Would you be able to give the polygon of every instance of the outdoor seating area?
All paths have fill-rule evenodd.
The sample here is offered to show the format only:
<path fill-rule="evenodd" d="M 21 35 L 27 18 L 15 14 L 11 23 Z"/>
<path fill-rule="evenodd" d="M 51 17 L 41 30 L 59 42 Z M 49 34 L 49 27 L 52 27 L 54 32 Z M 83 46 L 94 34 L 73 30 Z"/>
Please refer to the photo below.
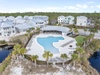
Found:
<path fill-rule="evenodd" d="M 43 31 L 43 34 L 60 34 L 58 35 L 63 34 L 61 32 L 57 31 Z"/>
<path fill-rule="evenodd" d="M 73 42 L 74 42 L 72 39 L 71 41 L 64 43 L 66 44 L 61 45 L 61 47 L 64 47 L 68 45 Z"/>

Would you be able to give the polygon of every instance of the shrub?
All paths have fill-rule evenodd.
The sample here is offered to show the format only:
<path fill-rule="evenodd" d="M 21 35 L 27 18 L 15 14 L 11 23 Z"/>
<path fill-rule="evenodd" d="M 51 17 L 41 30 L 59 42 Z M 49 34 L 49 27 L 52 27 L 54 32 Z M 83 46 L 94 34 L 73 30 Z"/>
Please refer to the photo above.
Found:
<path fill-rule="evenodd" d="M 14 39 L 10 40 L 10 43 L 17 43 L 23 46 L 23 45 L 22 41 L 18 38 L 19 39 Z"/>
<path fill-rule="evenodd" d="M 82 57 L 81 60 L 83 65 L 87 68 L 89 64 L 89 63 L 86 57 Z"/>
<path fill-rule="evenodd" d="M 77 43 L 78 46 L 82 46 L 85 40 L 85 37 L 83 36 L 78 36 L 74 39 L 76 39 Z"/>
<path fill-rule="evenodd" d="M 5 44 L 8 43 L 4 40 L 1 40 L 0 43 L 1 44 Z"/>

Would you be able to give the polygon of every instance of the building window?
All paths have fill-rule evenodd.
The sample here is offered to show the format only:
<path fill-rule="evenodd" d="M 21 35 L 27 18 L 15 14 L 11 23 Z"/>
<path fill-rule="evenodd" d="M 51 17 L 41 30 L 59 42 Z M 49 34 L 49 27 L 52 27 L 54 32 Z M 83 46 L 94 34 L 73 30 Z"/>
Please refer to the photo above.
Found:
<path fill-rule="evenodd" d="M 1 36 L 3 34 L 1 33 L 0 33 Z"/>
<path fill-rule="evenodd" d="M 82 25 L 82 23 L 79 24 Z"/>
<path fill-rule="evenodd" d="M 12 32 L 14 33 L 14 29 Z"/>
<path fill-rule="evenodd" d="M 5 30 L 5 28 L 2 29 Z"/>
<path fill-rule="evenodd" d="M 11 27 L 14 28 L 14 26 Z"/>
<path fill-rule="evenodd" d="M 10 34 L 7 34 L 8 37 Z"/>

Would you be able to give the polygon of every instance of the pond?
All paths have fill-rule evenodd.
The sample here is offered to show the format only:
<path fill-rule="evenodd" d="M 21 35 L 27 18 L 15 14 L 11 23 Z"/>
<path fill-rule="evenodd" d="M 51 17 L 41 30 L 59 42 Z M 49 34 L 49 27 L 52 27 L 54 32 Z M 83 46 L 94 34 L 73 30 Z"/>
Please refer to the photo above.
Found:
<path fill-rule="evenodd" d="M 2 62 L 9 54 L 13 49 L 13 48 L 12 46 L 9 50 L 7 45 L 6 47 L 2 47 L 4 48 L 0 47 L 0 63 L 2 63 Z"/>
<path fill-rule="evenodd" d="M 100 74 L 100 50 L 96 52 L 95 52 L 91 58 L 89 60 L 90 63 L 93 68 L 95 68 Z"/>

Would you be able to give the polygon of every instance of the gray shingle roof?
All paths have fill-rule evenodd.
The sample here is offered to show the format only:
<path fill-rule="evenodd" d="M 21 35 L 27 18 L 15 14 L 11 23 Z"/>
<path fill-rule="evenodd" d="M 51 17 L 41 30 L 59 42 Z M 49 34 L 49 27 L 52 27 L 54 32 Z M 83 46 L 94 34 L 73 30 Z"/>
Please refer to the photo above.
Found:
<path fill-rule="evenodd" d="M 45 27 L 40 30 L 45 31 L 54 31 L 55 30 L 56 31 L 60 31 L 64 33 L 68 33 L 70 29 L 65 27 L 59 26 L 47 26 Z"/>

